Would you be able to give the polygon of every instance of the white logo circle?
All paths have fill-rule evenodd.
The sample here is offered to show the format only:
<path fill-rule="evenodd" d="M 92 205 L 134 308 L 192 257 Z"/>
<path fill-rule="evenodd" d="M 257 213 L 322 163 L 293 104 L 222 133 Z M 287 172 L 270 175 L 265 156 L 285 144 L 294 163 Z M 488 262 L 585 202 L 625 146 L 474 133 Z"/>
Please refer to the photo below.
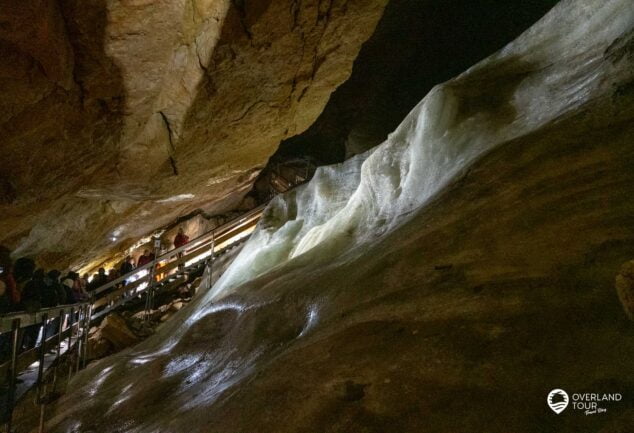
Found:
<path fill-rule="evenodd" d="M 560 389 L 554 389 L 548 394 L 547 399 L 547 403 L 550 408 L 557 414 L 559 414 L 565 410 L 569 403 L 569 399 L 568 395 L 564 390 Z"/>

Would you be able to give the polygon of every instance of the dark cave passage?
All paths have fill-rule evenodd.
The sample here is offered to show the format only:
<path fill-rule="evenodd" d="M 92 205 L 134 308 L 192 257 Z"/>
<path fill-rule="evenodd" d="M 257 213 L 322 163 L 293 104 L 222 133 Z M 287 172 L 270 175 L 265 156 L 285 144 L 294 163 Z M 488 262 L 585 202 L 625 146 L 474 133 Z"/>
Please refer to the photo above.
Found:
<path fill-rule="evenodd" d="M 321 165 L 340 162 L 350 156 L 367 150 L 383 142 L 409 112 L 434 86 L 450 79 L 509 43 L 538 20 L 556 4 L 558 0 L 538 0 L 518 2 L 499 0 L 392 0 L 388 5 L 373 35 L 364 45 L 354 64 L 352 75 L 332 95 L 322 114 L 307 131 L 282 142 L 271 162 L 276 163 L 292 157 L 311 157 Z"/>

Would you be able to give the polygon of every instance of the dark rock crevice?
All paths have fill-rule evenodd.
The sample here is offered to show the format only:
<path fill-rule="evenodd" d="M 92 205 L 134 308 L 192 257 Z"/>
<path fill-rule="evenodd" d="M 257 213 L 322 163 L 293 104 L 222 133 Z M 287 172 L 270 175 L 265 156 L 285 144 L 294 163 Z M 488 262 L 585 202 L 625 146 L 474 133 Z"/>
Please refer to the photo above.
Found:
<path fill-rule="evenodd" d="M 167 117 L 163 111 L 158 111 L 162 119 L 166 129 L 168 137 L 168 147 L 169 161 L 173 174 L 177 176 L 178 172 L 177 164 L 174 156 L 175 152 L 174 137 L 173 139 L 174 134 L 171 126 L 169 121 Z"/>
<path fill-rule="evenodd" d="M 254 38 L 252 33 L 248 25 L 247 20 L 247 14 L 245 0 L 232 0 L 232 4 L 235 8 L 238 14 L 240 24 L 245 35 L 247 36 L 248 40 L 252 42 Z"/>
<path fill-rule="evenodd" d="M 305 132 L 282 142 L 276 157 L 299 156 L 310 155 L 325 164 L 339 162 L 348 156 L 364 151 L 382 142 L 401 120 L 434 86 L 451 78 L 508 43 L 545 14 L 558 1 L 550 0 L 518 3 L 489 0 L 453 0 L 442 2 L 411 0 L 393 0 L 388 5 L 375 33 L 364 46 L 355 63 L 351 77 L 334 92 L 328 104 L 316 122 Z M 315 58 L 313 73 L 319 68 Z"/>

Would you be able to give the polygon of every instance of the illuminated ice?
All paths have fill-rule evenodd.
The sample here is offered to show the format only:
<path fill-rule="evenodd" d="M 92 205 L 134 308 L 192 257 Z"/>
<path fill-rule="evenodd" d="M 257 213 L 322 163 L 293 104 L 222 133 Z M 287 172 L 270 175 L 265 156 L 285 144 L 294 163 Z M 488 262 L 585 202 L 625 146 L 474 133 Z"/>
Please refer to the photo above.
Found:
<path fill-rule="evenodd" d="M 319 168 L 309 184 L 272 201 L 254 233 L 236 260 L 210 292 L 208 300 L 217 300 L 229 294 L 242 283 L 284 264 L 292 265 L 293 260 L 311 251 L 311 262 L 332 261 L 342 252 L 359 246 L 389 232 L 411 213 L 424 205 L 479 157 L 500 144 L 536 130 L 586 103 L 604 91 L 606 83 L 601 77 L 609 74 L 611 65 L 602 60 L 603 49 L 632 27 L 634 9 L 628 0 L 603 2 L 597 1 L 565 2 L 513 43 L 453 80 L 435 87 L 413 110 L 383 144 L 340 165 Z M 555 26 L 560 32 L 543 31 L 550 26 Z M 488 106 L 476 107 L 482 99 Z M 571 69 L 569 61 L 575 61 L 576 67 Z M 568 8 L 570 13 L 557 13 Z"/>
<path fill-rule="evenodd" d="M 632 79 L 631 70 L 606 58 L 610 47 L 634 29 L 634 11 L 631 0 L 565 0 L 517 40 L 457 78 L 434 88 L 382 145 L 339 165 L 319 168 L 310 183 L 272 201 L 249 241 L 218 282 L 163 324 L 156 334 L 133 348 L 94 364 L 70 383 L 75 391 L 63 397 L 48 431 L 70 431 L 80 425 L 83 431 L 116 432 L 186 431 L 190 432 L 287 431 L 294 426 L 278 413 L 290 407 L 305 424 L 292 431 L 323 431 L 309 428 L 318 411 L 326 418 L 343 404 L 378 419 L 382 376 L 368 378 L 368 399 L 341 403 L 332 391 L 330 367 L 354 378 L 355 365 L 342 365 L 331 347 L 340 335 L 344 344 L 354 324 L 352 317 L 365 315 L 362 322 L 388 323 L 389 313 L 403 313 L 403 307 L 383 302 L 392 292 L 366 293 L 361 286 L 373 276 L 364 274 L 371 244 L 382 240 L 398 253 L 403 243 L 388 243 L 396 229 L 423 229 L 419 213 L 442 193 L 486 153 L 519 137 L 514 148 L 519 148 L 529 134 L 540 134 L 544 128 L 555 128 L 561 119 L 584 112 L 579 108 L 614 94 L 614 86 Z M 314 366 L 323 382 L 310 382 L 310 390 L 298 381 Z M 244 428 L 250 419 L 279 422 L 280 430 L 270 426 Z M 357 273 L 349 285 L 341 269 Z M 305 396 L 307 403 L 291 400 L 296 394 Z M 112 405 L 123 398 L 116 411 L 108 412 Z M 363 308 L 369 303 L 379 304 L 375 310 Z M 296 359 L 292 355 L 305 349 L 304 356 Z M 341 424 L 338 431 L 354 431 Z M 378 350 L 373 340 L 367 349 Z M 468 366 L 468 374 L 480 371 Z M 210 281 L 208 270 L 202 281 Z M 469 382 L 467 390 L 478 389 Z M 449 295 L 443 302 L 454 302 Z M 397 371 L 406 378 L 407 371 Z"/>

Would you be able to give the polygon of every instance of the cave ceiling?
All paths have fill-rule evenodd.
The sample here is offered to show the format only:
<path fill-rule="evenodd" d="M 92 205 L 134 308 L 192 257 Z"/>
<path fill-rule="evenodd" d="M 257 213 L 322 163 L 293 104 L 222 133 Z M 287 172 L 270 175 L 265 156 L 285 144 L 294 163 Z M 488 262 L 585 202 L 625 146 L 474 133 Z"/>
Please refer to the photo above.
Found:
<path fill-rule="evenodd" d="M 0 242 L 14 250 L 14 256 L 33 255 L 44 265 L 66 266 L 97 254 L 104 254 L 200 207 L 213 214 L 236 206 L 281 140 L 304 131 L 319 116 L 332 91 L 348 78 L 360 47 L 372 33 L 388 0 L 318 1 L 267 0 L 247 1 L 211 0 L 176 1 L 170 0 L 27 0 L 19 2 L 4 1 L 0 11 L 0 122 L 0 150 L 4 162 L 0 169 Z"/>

